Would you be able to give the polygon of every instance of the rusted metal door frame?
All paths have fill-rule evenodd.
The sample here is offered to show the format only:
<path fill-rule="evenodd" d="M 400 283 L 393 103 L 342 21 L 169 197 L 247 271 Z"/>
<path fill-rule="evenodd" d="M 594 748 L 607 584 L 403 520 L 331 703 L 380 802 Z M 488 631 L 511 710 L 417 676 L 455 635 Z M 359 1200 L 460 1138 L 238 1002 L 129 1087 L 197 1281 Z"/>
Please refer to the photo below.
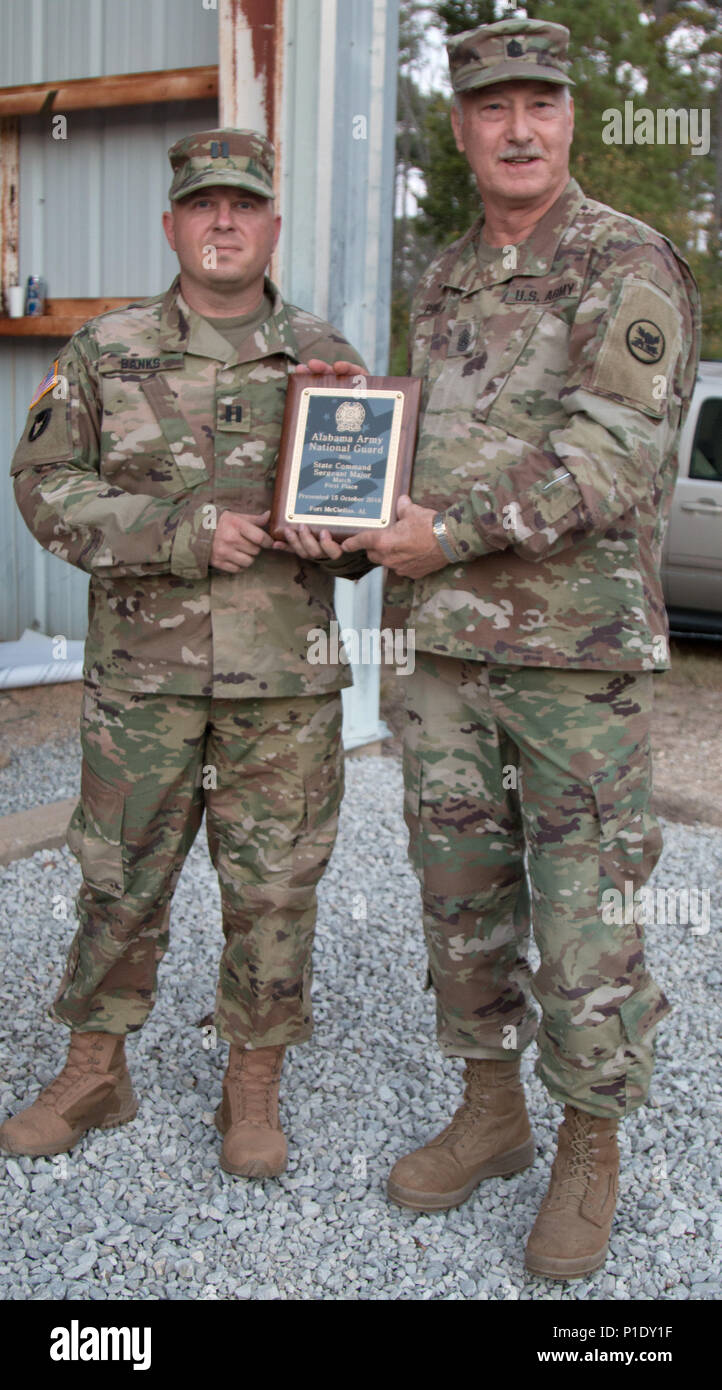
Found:
<path fill-rule="evenodd" d="M 280 191 L 284 153 L 282 123 L 285 0 L 219 0 L 219 127 L 260 130 L 271 140 L 275 149 L 274 190 L 277 199 Z M 276 251 L 270 265 L 271 278 L 277 283 L 280 278 L 280 252 Z"/>
<path fill-rule="evenodd" d="M 7 288 L 18 283 L 19 269 L 19 125 L 16 117 L 0 117 L 0 290 L 3 300 Z"/>

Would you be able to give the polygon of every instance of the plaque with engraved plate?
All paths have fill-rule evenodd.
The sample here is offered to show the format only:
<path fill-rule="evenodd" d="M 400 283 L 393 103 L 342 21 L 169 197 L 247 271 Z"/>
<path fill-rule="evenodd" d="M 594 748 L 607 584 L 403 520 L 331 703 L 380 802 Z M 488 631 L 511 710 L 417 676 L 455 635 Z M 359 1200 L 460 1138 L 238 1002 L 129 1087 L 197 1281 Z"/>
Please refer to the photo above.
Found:
<path fill-rule="evenodd" d="M 282 528 L 306 525 L 316 532 L 327 528 L 339 540 L 364 529 L 383 530 L 395 522 L 397 498 L 409 489 L 418 424 L 422 382 L 419 378 L 370 376 L 359 372 L 351 376 L 293 374 L 289 380 L 269 529 L 273 536 L 282 540 Z"/>

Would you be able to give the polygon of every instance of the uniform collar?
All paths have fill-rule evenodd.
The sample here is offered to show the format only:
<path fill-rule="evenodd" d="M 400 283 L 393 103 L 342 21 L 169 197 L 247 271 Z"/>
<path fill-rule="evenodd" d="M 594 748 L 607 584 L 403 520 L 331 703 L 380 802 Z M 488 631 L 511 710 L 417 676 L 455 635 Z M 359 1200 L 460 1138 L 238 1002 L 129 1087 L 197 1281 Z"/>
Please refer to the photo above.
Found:
<path fill-rule="evenodd" d="M 235 350 L 205 318 L 188 306 L 180 290 L 180 278 L 178 275 L 162 299 L 160 318 L 160 347 L 165 351 L 187 353 L 218 359 L 226 365 L 235 365 L 277 354 L 286 355 L 296 363 L 300 362 L 300 350 L 291 326 L 285 304 L 278 289 L 267 276 L 264 280 L 264 292 L 271 298 L 272 306 L 270 315 L 239 349 Z"/>
<path fill-rule="evenodd" d="M 503 263 L 503 248 L 498 247 L 499 257 L 487 265 L 479 266 L 477 251 L 485 214 L 480 216 L 462 239 L 453 265 L 444 285 L 466 294 L 520 276 L 541 276 L 549 274 L 565 231 L 585 202 L 585 196 L 576 180 L 570 179 L 564 190 L 535 227 L 529 237 L 517 245 L 517 260 L 514 268 L 505 269 Z"/>

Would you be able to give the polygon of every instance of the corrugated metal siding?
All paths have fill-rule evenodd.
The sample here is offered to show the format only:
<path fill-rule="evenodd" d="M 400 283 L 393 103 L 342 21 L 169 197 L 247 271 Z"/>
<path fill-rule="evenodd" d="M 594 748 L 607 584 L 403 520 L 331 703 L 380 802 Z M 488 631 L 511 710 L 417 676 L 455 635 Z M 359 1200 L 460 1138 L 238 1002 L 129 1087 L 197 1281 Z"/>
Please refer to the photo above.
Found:
<path fill-rule="evenodd" d="M 68 113 L 68 141 L 55 141 L 49 136 L 47 119 L 37 115 L 22 121 L 20 169 L 20 270 L 22 281 L 31 273 L 45 274 L 51 296 L 151 295 L 165 287 L 177 272 L 177 261 L 167 244 L 160 222 L 171 177 L 166 151 L 183 133 L 215 125 L 218 111 L 215 102 L 185 102 L 107 111 L 81 111 Z"/>
<path fill-rule="evenodd" d="M 68 114 L 68 140 L 53 140 L 51 118 L 31 117 L 21 119 L 20 215 L 20 277 L 43 273 L 54 297 L 143 296 L 159 293 L 175 275 L 178 264 L 166 244 L 160 222 L 170 178 L 166 150 L 180 135 L 217 124 L 216 102 L 189 102 Z M 30 0 L 4 0 L 0 7 L 0 85 L 202 65 L 217 62 L 217 11 L 205 9 L 197 0 Z M 52 557 L 31 538 L 15 506 L 8 474 L 10 459 L 25 418 L 29 399 L 61 344 L 52 340 L 2 339 L 0 349 L 0 640 L 14 640 L 27 625 L 81 639 L 86 631 L 87 577 Z"/>
<path fill-rule="evenodd" d="M 384 374 L 388 367 L 392 251 L 398 12 L 398 0 L 287 0 L 284 61 L 281 207 L 283 227 L 280 249 L 282 290 L 288 299 L 326 318 L 343 330 L 374 372 Z M 349 748 L 378 738 L 380 666 L 353 666 L 354 688 L 344 692 L 344 744 Z M 382 573 L 378 568 L 355 585 L 341 579 L 336 586 L 336 607 L 341 627 L 376 628 L 380 625 Z"/>
<path fill-rule="evenodd" d="M 7 86 L 46 81 L 203 65 L 217 62 L 217 10 L 203 8 L 202 0 L 2 0 L 0 7 L 0 85 Z"/>
<path fill-rule="evenodd" d="M 398 0 L 372 0 L 368 3 L 348 3 L 344 0 L 298 0 L 287 4 L 284 79 L 282 211 L 284 223 L 280 245 L 284 294 L 292 301 L 310 309 L 342 327 L 374 371 L 387 369 L 390 299 L 398 12 Z"/>

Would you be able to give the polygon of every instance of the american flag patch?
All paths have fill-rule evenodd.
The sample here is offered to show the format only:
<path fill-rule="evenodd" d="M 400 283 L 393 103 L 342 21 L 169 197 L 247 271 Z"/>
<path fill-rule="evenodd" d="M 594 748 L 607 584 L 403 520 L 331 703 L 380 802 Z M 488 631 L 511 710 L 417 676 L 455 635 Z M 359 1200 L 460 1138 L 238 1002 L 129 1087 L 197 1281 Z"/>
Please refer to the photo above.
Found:
<path fill-rule="evenodd" d="M 57 359 L 49 370 L 39 385 L 30 403 L 30 410 L 34 407 L 44 395 L 56 385 L 59 379 L 58 368 L 59 359 Z"/>

